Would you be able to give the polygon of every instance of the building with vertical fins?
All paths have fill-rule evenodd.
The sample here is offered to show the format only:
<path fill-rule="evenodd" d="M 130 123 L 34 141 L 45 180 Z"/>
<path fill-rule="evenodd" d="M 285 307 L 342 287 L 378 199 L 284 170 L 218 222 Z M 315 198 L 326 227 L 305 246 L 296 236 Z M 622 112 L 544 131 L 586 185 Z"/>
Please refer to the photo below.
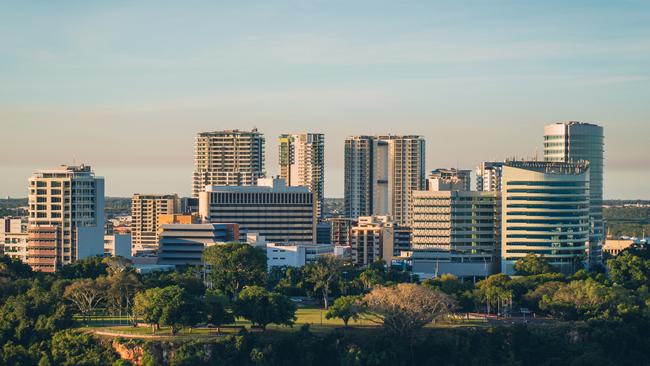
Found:
<path fill-rule="evenodd" d="M 280 178 L 283 178 L 288 186 L 306 186 L 315 194 L 317 218 L 320 222 L 322 219 L 322 209 L 324 201 L 324 181 L 325 177 L 324 150 L 324 135 L 319 133 L 302 133 L 300 134 L 284 134 L 279 137 L 279 152 Z"/>
<path fill-rule="evenodd" d="M 83 165 L 75 166 L 63 165 L 56 169 L 36 171 L 28 180 L 28 251 L 27 255 L 28 263 L 33 263 L 36 270 L 54 271 L 62 266 L 90 256 L 103 255 L 104 235 L 104 178 L 96 177 L 90 166 Z M 47 264 L 35 265 L 41 255 Z"/>
<path fill-rule="evenodd" d="M 508 275 L 515 274 L 514 267 L 515 262 L 529 254 L 544 256 L 549 263 L 564 273 L 573 273 L 585 264 L 589 241 L 590 225 L 589 163 L 583 161 L 578 163 L 526 161 L 514 161 L 503 163 L 501 199 L 502 214 L 501 223 L 501 272 Z"/>
<path fill-rule="evenodd" d="M 603 127 L 594 124 L 572 121 L 546 125 L 544 129 L 544 157 L 546 161 L 555 162 L 570 162 L 589 161 L 590 219 L 589 259 L 591 264 L 602 264 L 602 248 L 605 236 L 603 220 L 603 198 L 604 136 Z"/>
<path fill-rule="evenodd" d="M 425 189 L 425 141 L 422 136 L 410 135 L 383 135 L 379 136 L 354 136 L 347 139 L 345 145 L 345 213 L 347 217 L 354 218 L 361 216 L 386 215 L 393 217 L 394 221 L 401 225 L 407 225 L 410 221 L 410 203 L 412 192 Z"/>
<path fill-rule="evenodd" d="M 199 192 L 204 191 L 206 185 L 231 186 L 237 186 L 256 185 L 257 179 L 265 176 L 265 156 L 264 152 L 265 142 L 264 136 L 255 129 L 251 131 L 228 130 L 198 133 L 195 142 L 195 166 L 193 176 L 193 197 L 198 197 Z"/>

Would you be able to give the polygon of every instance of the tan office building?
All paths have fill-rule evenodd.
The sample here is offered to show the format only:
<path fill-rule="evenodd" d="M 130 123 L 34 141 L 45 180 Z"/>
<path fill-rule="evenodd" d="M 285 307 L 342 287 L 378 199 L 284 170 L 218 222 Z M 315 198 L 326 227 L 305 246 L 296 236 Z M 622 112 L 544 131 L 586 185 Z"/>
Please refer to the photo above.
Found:
<path fill-rule="evenodd" d="M 179 209 L 179 199 L 177 195 L 157 194 L 134 194 L 132 198 L 131 238 L 132 242 L 132 255 L 139 256 L 156 255 L 159 243 L 160 219 L 161 215 L 172 215 L 178 213 Z"/>

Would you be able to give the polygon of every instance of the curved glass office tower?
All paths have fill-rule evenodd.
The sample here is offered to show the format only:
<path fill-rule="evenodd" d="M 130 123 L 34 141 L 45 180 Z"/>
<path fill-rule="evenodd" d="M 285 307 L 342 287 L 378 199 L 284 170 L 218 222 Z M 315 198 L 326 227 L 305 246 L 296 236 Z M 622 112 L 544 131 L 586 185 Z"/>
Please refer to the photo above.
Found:
<path fill-rule="evenodd" d="M 603 127 L 594 124 L 572 121 L 546 125 L 544 131 L 544 156 L 546 161 L 565 162 L 576 162 L 584 160 L 589 162 L 590 170 L 590 236 L 589 255 L 590 265 L 602 263 L 602 247 L 604 239 L 603 210 L 603 166 L 604 140 Z"/>
<path fill-rule="evenodd" d="M 529 161 L 531 162 L 508 162 L 504 164 L 503 169 L 501 198 L 502 202 L 502 224 L 501 268 L 503 273 L 510 275 L 515 274 L 514 267 L 515 262 L 529 254 L 542 255 L 554 266 L 564 273 L 572 273 L 582 267 L 589 241 L 589 168 L 587 162 L 575 163 Z"/>

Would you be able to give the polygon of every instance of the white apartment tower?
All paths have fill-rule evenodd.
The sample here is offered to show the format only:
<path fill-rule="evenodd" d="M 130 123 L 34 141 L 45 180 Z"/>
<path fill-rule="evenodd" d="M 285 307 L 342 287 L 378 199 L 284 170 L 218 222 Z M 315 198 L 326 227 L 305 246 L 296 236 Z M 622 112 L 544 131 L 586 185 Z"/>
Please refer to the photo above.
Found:
<path fill-rule="evenodd" d="M 501 182 L 503 162 L 482 162 L 476 169 L 476 191 L 482 191 L 499 192 L 501 189 Z"/>
<path fill-rule="evenodd" d="M 135 193 L 132 198 L 131 215 L 131 229 L 132 251 L 132 255 L 156 255 L 159 244 L 159 238 L 160 226 L 159 221 L 160 215 L 169 215 L 179 213 L 179 199 L 177 195 L 155 194 L 139 194 Z"/>
<path fill-rule="evenodd" d="M 347 139 L 345 146 L 345 208 L 346 216 L 353 218 L 361 216 L 382 215 L 391 215 L 399 225 L 408 225 L 410 221 L 410 203 L 412 192 L 425 189 L 425 141 L 422 136 L 408 135 L 384 135 L 382 136 L 354 136 Z"/>
<path fill-rule="evenodd" d="M 602 263 L 602 247 L 605 235 L 603 221 L 603 192 L 604 138 L 603 127 L 593 124 L 573 121 L 550 124 L 544 127 L 544 157 L 546 161 L 557 162 L 574 162 L 589 161 L 590 219 L 590 233 L 589 256 L 590 264 L 597 264 Z"/>
<path fill-rule="evenodd" d="M 96 177 L 90 166 L 83 165 L 77 166 L 62 165 L 58 168 L 50 170 L 41 170 L 34 173 L 29 179 L 29 193 L 28 197 L 29 213 L 28 221 L 29 227 L 55 227 L 56 244 L 53 253 L 47 253 L 48 257 L 55 258 L 52 270 L 86 257 L 103 254 L 104 222 L 104 178 Z M 38 229 L 29 230 L 36 234 L 28 237 L 28 248 L 31 242 L 36 243 L 40 234 Z"/>
<path fill-rule="evenodd" d="M 284 134 L 279 137 L 279 152 L 280 178 L 283 178 L 288 186 L 306 186 L 315 194 L 317 217 L 319 221 L 322 219 L 322 210 L 324 199 L 324 135 L 319 133 L 304 133 L 300 134 Z"/>
<path fill-rule="evenodd" d="M 251 131 L 229 130 L 199 133 L 196 137 L 195 144 L 195 167 L 193 175 L 193 197 L 198 197 L 200 191 L 204 191 L 206 185 L 233 186 L 255 185 L 258 178 L 264 177 L 265 173 L 264 169 L 265 157 L 264 153 L 265 137 L 255 129 Z"/>

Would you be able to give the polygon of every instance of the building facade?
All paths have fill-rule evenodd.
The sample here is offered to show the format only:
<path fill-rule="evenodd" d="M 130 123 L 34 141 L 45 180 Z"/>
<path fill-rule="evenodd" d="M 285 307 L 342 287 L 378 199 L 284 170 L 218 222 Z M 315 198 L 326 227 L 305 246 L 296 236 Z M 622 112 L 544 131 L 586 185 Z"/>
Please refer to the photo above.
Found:
<path fill-rule="evenodd" d="M 477 168 L 475 172 L 476 176 L 476 190 L 480 191 L 501 192 L 501 182 L 503 162 L 482 162 Z"/>
<path fill-rule="evenodd" d="M 239 229 L 237 224 L 212 223 L 213 224 L 165 224 L 161 226 L 159 254 L 158 259 L 158 264 L 163 265 L 171 265 L 180 266 L 191 265 L 198 266 L 203 264 L 202 256 L 206 247 L 228 242 L 236 241 L 239 234 Z"/>
<path fill-rule="evenodd" d="M 248 233 L 257 233 L 265 238 L 269 242 L 274 242 L 282 244 L 310 244 L 316 242 L 316 212 L 314 194 L 306 187 L 287 187 L 283 179 L 278 178 L 258 179 L 258 186 L 209 186 L 199 195 L 199 212 L 203 222 L 231 222 L 239 224 L 242 236 Z"/>
<path fill-rule="evenodd" d="M 207 185 L 230 186 L 255 185 L 258 178 L 265 177 L 265 137 L 254 128 L 252 131 L 229 130 L 198 133 L 195 142 L 195 166 L 193 176 L 193 197 L 198 197 L 199 192 L 203 191 Z"/>
<path fill-rule="evenodd" d="M 409 246 L 410 235 L 405 236 L 399 225 L 391 220 L 391 216 L 361 216 L 355 226 L 351 228 L 350 237 L 351 260 L 354 265 L 363 266 L 370 264 L 378 260 L 383 260 L 389 265 L 393 258 L 397 256 L 400 249 Z"/>
<path fill-rule="evenodd" d="M 104 238 L 104 256 L 113 257 L 120 256 L 128 259 L 132 259 L 132 251 L 131 234 L 115 234 L 105 235 Z"/>
<path fill-rule="evenodd" d="M 410 222 L 410 201 L 412 192 L 425 189 L 425 141 L 423 137 L 411 135 L 384 135 L 380 136 L 354 136 L 347 139 L 345 145 L 345 213 L 347 217 L 354 218 L 361 216 L 378 215 L 391 215 L 397 224 L 406 225 Z"/>
<path fill-rule="evenodd" d="M 316 195 L 316 208 L 318 221 L 322 221 L 322 210 L 324 202 L 324 189 L 325 171 L 324 154 L 325 144 L 324 134 L 316 133 L 304 133 L 300 134 L 285 134 L 280 136 L 279 141 L 279 153 L 280 175 L 287 182 L 287 186 L 306 186 Z"/>
<path fill-rule="evenodd" d="M 587 162 L 575 163 L 529 161 L 531 162 L 506 162 L 503 167 L 502 188 L 501 198 L 502 202 L 502 223 L 501 272 L 510 275 L 515 274 L 514 267 L 515 262 L 529 254 L 542 255 L 559 270 L 565 273 L 571 273 L 582 267 L 585 261 L 589 240 L 589 166 Z"/>
<path fill-rule="evenodd" d="M 59 254 L 60 240 L 58 236 L 61 232 L 58 226 L 54 225 L 42 225 L 29 225 L 28 230 L 27 257 L 27 264 L 35 271 L 51 273 L 55 272 L 60 266 Z"/>
<path fill-rule="evenodd" d="M 288 245 L 282 245 L 274 243 L 270 243 L 266 244 L 267 262 L 268 269 L 275 267 L 302 267 L 307 264 L 313 263 L 317 261 L 319 257 L 326 255 L 334 255 L 334 245 L 330 244 L 310 244 Z"/>
<path fill-rule="evenodd" d="M 414 193 L 413 203 L 412 238 L 411 247 L 413 251 L 412 262 L 414 272 L 433 277 L 447 273 L 455 274 L 458 278 L 477 280 L 498 272 L 500 235 L 500 201 L 498 192 L 457 191 L 420 191 Z"/>
<path fill-rule="evenodd" d="M 27 263 L 27 222 L 21 218 L 17 217 L 6 217 L 4 218 L 0 218 L 0 253 Z"/>
<path fill-rule="evenodd" d="M 131 220 L 132 254 L 136 256 L 149 255 L 155 256 L 157 252 L 158 247 L 160 224 L 159 220 L 161 215 L 172 215 L 179 212 L 179 200 L 177 195 L 157 194 L 136 194 L 132 196 Z"/>
<path fill-rule="evenodd" d="M 471 191 L 471 170 L 459 170 L 455 168 L 445 168 L 433 170 L 427 178 L 427 190 L 432 191 L 449 191 L 453 190 L 466 191 Z"/>
<path fill-rule="evenodd" d="M 349 245 L 349 237 L 351 228 L 356 224 L 356 220 L 350 218 L 344 217 L 332 217 L 327 219 L 331 226 L 331 230 L 330 243 L 337 245 Z"/>
<path fill-rule="evenodd" d="M 602 248 L 605 237 L 603 218 L 603 196 L 604 136 L 603 127 L 594 124 L 572 121 L 547 125 L 544 129 L 544 156 L 546 161 L 557 162 L 574 162 L 589 161 L 590 225 L 589 258 L 590 264 L 596 265 L 602 263 Z"/>
<path fill-rule="evenodd" d="M 56 228 L 55 269 L 83 258 L 103 254 L 103 242 L 105 218 L 104 213 L 104 178 L 96 177 L 90 166 L 70 166 L 64 165 L 56 169 L 36 171 L 29 179 L 29 193 L 28 197 L 29 213 L 28 222 L 29 226 L 52 226 Z M 38 231 L 32 231 L 33 235 L 44 236 Z M 33 241 L 37 238 L 29 237 L 27 241 Z"/>

